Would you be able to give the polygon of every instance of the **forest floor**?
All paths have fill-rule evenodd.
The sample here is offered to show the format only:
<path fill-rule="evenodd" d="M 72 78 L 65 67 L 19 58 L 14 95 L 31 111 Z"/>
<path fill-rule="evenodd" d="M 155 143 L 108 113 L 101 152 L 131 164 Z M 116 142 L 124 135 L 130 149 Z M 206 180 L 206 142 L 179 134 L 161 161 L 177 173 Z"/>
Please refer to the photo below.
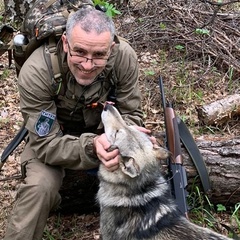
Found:
<path fill-rule="evenodd" d="M 239 93 L 240 89 L 239 77 L 234 77 L 229 73 L 214 65 L 204 65 L 201 58 L 191 58 L 186 59 L 186 55 L 176 49 L 167 50 L 157 47 L 150 48 L 141 46 L 139 49 L 135 42 L 134 47 L 139 57 L 140 71 L 140 86 L 143 97 L 143 102 L 144 120 L 147 128 L 151 129 L 154 133 L 164 131 L 164 120 L 161 102 L 161 97 L 158 85 L 158 79 L 161 74 L 164 81 L 166 98 L 174 102 L 174 107 L 176 112 L 186 123 L 195 138 L 206 136 L 217 136 L 232 137 L 239 136 L 240 132 L 240 125 L 238 116 L 231 117 L 225 122 L 220 125 L 204 125 L 199 119 L 197 108 L 204 105 L 218 100 L 232 94 Z M 0 57 L 0 153 L 1 153 L 19 129 L 22 122 L 22 118 L 19 109 L 19 97 L 17 87 L 17 81 L 14 66 L 8 69 L 8 62 L 7 53 Z M 95 212 L 88 214 L 76 214 L 66 215 L 58 213 L 49 217 L 43 240 L 71 240 L 100 239 L 99 230 L 99 212 Z M 11 180 L 0 182 L 0 239 L 4 236 L 7 220 L 13 206 L 16 193 L 17 187 L 21 180 L 17 179 L 11 179 Z M 19 146 L 10 157 L 0 173 L 0 178 L 20 175 L 20 170 L 19 157 L 23 146 Z M 229 225 L 231 221 L 231 213 L 213 213 L 217 223 L 219 222 Z M 201 224 L 205 227 L 211 227 L 222 234 L 227 235 L 228 231 L 219 224 L 214 226 L 210 226 L 205 221 Z M 123 21 L 121 18 L 121 22 L 117 21 L 115 25 L 119 26 L 119 31 L 121 35 L 126 36 L 121 28 Z M 133 12 L 129 19 L 125 17 L 125 21 L 133 21 Z"/>

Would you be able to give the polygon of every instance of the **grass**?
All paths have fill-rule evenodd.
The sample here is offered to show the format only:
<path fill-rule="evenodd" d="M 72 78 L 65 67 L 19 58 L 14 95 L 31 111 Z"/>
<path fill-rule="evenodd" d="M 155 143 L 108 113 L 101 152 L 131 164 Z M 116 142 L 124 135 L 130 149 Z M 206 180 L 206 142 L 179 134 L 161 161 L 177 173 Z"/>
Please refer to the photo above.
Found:
<path fill-rule="evenodd" d="M 221 126 L 207 126 L 203 125 L 199 122 L 197 108 L 215 101 L 237 92 L 240 87 L 240 82 L 236 77 L 232 68 L 230 67 L 228 71 L 224 73 L 212 66 L 206 66 L 198 60 L 194 61 L 188 61 L 185 57 L 185 53 L 180 52 L 179 50 L 175 53 L 169 56 L 168 51 L 162 50 L 157 51 L 157 54 L 144 56 L 145 63 L 141 67 L 142 78 L 147 79 L 146 82 L 154 82 L 156 88 L 158 88 L 158 78 L 161 74 L 163 78 L 165 89 L 165 96 L 168 101 L 172 102 L 176 112 L 187 124 L 193 130 L 196 135 L 200 135 L 204 133 L 217 134 L 222 134 L 225 132 L 224 128 L 228 127 L 228 123 L 224 124 Z M 145 118 L 152 114 L 152 110 L 161 108 L 161 101 L 159 98 L 156 105 L 156 98 L 153 94 L 150 87 L 146 87 L 143 93 L 145 98 L 142 102 L 148 102 L 148 109 L 145 109 Z M 149 105 L 149 99 L 153 99 L 152 103 Z M 144 57 L 140 56 L 141 60 Z M 148 89 L 151 90 L 149 93 Z"/>
<path fill-rule="evenodd" d="M 3 80 L 9 77 L 10 73 L 10 70 L 8 69 L 4 69 L 2 72 L 0 69 L 0 80 Z"/>
<path fill-rule="evenodd" d="M 166 52 L 160 50 L 157 56 L 153 56 L 156 61 L 147 61 L 141 69 L 145 87 L 143 92 L 144 96 L 145 118 L 147 119 L 154 113 L 154 118 L 158 119 L 155 124 L 161 119 L 163 119 L 162 112 L 160 92 L 158 96 L 154 95 L 153 86 L 158 89 L 158 78 L 160 75 L 163 77 L 165 89 L 165 97 L 174 103 L 174 108 L 177 114 L 184 120 L 194 133 L 195 136 L 204 135 L 224 135 L 228 134 L 225 129 L 228 124 L 221 126 L 206 126 L 200 124 L 197 115 L 196 106 L 200 106 L 214 101 L 220 98 L 233 93 L 240 88 L 240 82 L 233 77 L 234 73 L 230 68 L 226 74 L 222 73 L 215 67 L 211 67 L 206 72 L 206 67 L 201 66 L 195 61 L 190 62 L 184 60 L 184 56 L 178 56 L 178 59 L 168 57 Z M 217 232 L 232 237 L 240 232 L 239 219 L 240 221 L 240 202 L 231 208 L 227 208 L 221 204 L 212 204 L 208 196 L 201 192 L 194 183 L 189 198 L 189 204 L 192 208 L 189 214 L 191 221 L 201 226 L 210 228 Z M 163 129 L 164 123 L 160 129 Z M 159 70 L 155 65 L 158 65 Z M 232 131 L 234 135 L 234 129 Z M 160 109 L 160 111 L 155 111 Z"/>
<path fill-rule="evenodd" d="M 228 237 L 232 237 L 236 239 L 237 236 L 240 232 L 240 202 L 235 204 L 234 208 L 227 209 L 224 205 L 220 204 L 215 204 L 217 205 L 212 204 L 207 195 L 201 192 L 197 186 L 193 184 L 191 192 L 188 197 L 188 203 L 191 208 L 190 213 L 190 217 L 191 221 L 203 227 L 207 227 L 217 232 L 224 234 L 228 234 Z"/>

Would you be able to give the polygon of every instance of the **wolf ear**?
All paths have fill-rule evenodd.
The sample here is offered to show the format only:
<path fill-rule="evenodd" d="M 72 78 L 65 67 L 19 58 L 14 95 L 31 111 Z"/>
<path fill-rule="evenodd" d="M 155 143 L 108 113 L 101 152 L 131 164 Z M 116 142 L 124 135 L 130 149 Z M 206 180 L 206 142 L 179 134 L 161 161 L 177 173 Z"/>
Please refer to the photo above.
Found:
<path fill-rule="evenodd" d="M 131 157 L 123 157 L 122 155 L 122 161 L 120 161 L 120 166 L 123 173 L 131 177 L 132 178 L 133 178 L 139 175 L 140 171 L 140 169 L 138 165 L 136 163 L 135 159 Z"/>
<path fill-rule="evenodd" d="M 153 145 L 153 150 L 157 159 L 159 160 L 163 160 L 167 159 L 170 155 L 170 152 L 167 150 L 159 146 L 158 147 L 155 143 L 155 145 Z"/>

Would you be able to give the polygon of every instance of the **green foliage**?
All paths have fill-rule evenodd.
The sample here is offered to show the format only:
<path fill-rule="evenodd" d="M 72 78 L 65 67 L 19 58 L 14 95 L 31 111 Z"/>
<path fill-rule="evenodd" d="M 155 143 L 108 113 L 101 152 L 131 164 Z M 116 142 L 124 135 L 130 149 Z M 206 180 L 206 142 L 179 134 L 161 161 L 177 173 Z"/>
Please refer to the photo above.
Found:
<path fill-rule="evenodd" d="M 204 133 L 207 134 L 205 133 L 215 134 L 219 133 L 223 135 L 224 134 L 221 128 L 220 128 L 216 126 L 206 126 L 208 125 L 204 126 L 201 132 L 203 135 Z"/>
<path fill-rule="evenodd" d="M 217 205 L 217 210 L 218 212 L 222 212 L 226 211 L 226 207 L 225 206 L 221 204 L 217 204 L 216 207 Z"/>
<path fill-rule="evenodd" d="M 8 78 L 10 74 L 10 70 L 9 69 L 5 69 L 1 72 L 0 73 L 0 80 L 3 79 L 3 80 L 7 78 L 7 76 Z"/>
<path fill-rule="evenodd" d="M 159 26 L 161 30 L 165 30 L 166 29 L 166 25 L 164 23 L 160 23 Z"/>
<path fill-rule="evenodd" d="M 44 233 L 43 240 L 56 240 L 47 229 L 46 231 L 45 229 Z"/>
<path fill-rule="evenodd" d="M 202 226 L 206 226 L 213 229 L 218 232 L 220 230 L 218 229 L 217 228 L 217 223 L 219 223 L 219 219 L 216 217 L 221 213 L 232 213 L 230 218 L 231 222 L 231 226 L 229 226 L 229 236 L 234 235 L 236 231 L 240 232 L 240 202 L 236 204 L 235 205 L 233 210 L 227 210 L 226 206 L 222 204 L 216 204 L 216 206 L 214 206 L 206 195 L 200 191 L 200 190 L 197 185 L 196 187 L 196 183 L 197 177 L 193 182 L 191 191 L 188 197 L 188 203 L 191 208 L 190 215 L 191 220 L 197 224 Z"/>
<path fill-rule="evenodd" d="M 232 82 L 233 76 L 233 72 L 234 70 L 232 66 L 230 66 L 228 72 L 229 81 L 230 79 Z"/>
<path fill-rule="evenodd" d="M 4 11 L 4 1 L 2 0 L 0 0 L 0 13 L 2 14 Z M 1 15 L 0 16 L 0 24 L 3 22 L 4 17 Z M 1 26 L 2 25 L 0 25 L 0 26 Z"/>
<path fill-rule="evenodd" d="M 177 45 L 176 44 L 175 49 L 180 51 L 184 50 L 184 46 L 180 45 Z"/>
<path fill-rule="evenodd" d="M 154 76 L 155 75 L 155 71 L 153 70 L 148 70 L 143 73 L 147 76 Z"/>
<path fill-rule="evenodd" d="M 237 225 L 239 233 L 240 231 L 240 202 L 236 203 L 232 214 L 231 217 L 231 219 L 233 222 L 234 220 Z"/>
<path fill-rule="evenodd" d="M 192 208 L 191 212 L 192 216 L 192 221 L 202 226 L 207 226 L 214 229 L 217 222 L 217 220 L 214 215 L 215 211 L 214 206 L 210 201 L 208 197 L 200 191 L 198 187 L 193 184 L 192 191 L 189 196 L 188 201 L 189 199 L 189 204 Z"/>
<path fill-rule="evenodd" d="M 0 118 L 0 128 L 4 128 L 2 127 L 6 126 L 7 123 L 10 123 L 11 119 L 10 121 L 10 118 Z"/>
<path fill-rule="evenodd" d="M 105 8 L 106 10 L 106 15 L 112 18 L 112 17 L 116 17 L 114 16 L 118 15 L 122 13 L 116 9 L 114 5 L 104 0 L 93 0 L 93 2 L 95 6 L 98 5 L 101 7 Z"/>
<path fill-rule="evenodd" d="M 213 229 L 217 221 L 213 214 L 214 212 L 214 205 L 212 204 L 207 196 L 201 193 L 200 189 L 194 183 L 193 186 L 188 198 L 189 204 L 192 208 L 191 212 L 191 220 L 197 224 L 205 227 L 206 226 Z"/>
<path fill-rule="evenodd" d="M 202 35 L 209 35 L 210 33 L 210 31 L 206 29 L 202 29 L 198 28 L 195 30 L 195 33 Z"/>

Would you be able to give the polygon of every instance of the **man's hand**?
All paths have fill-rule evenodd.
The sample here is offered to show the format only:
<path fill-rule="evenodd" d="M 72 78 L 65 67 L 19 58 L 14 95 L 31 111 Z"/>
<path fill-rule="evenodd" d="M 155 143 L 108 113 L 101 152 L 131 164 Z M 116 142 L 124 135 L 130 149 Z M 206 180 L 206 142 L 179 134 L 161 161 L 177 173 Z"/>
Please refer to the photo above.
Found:
<path fill-rule="evenodd" d="M 93 141 L 94 147 L 96 154 L 99 159 L 105 166 L 109 171 L 115 171 L 119 166 L 119 151 L 118 149 L 108 152 L 109 147 L 110 149 L 111 144 L 109 143 L 105 134 L 103 134 L 95 137 Z M 153 144 L 153 146 L 157 145 L 157 143 L 156 138 L 150 135 L 151 134 L 151 130 L 135 125 L 137 126 L 134 126 L 136 129 L 144 133 L 149 135 L 149 138 Z"/>
<path fill-rule="evenodd" d="M 119 166 L 119 150 L 117 149 L 114 150 L 109 152 L 107 151 L 110 147 L 111 145 L 108 141 L 105 134 L 101 134 L 103 135 L 96 136 L 93 141 L 95 151 L 100 161 L 104 164 L 107 169 L 107 170 L 112 171 L 116 170 Z"/>
<path fill-rule="evenodd" d="M 151 130 L 147 129 L 146 128 L 135 125 L 134 126 L 135 128 L 140 131 L 148 135 L 150 140 L 152 143 L 154 147 L 158 146 L 157 141 L 155 137 L 151 136 Z"/>

